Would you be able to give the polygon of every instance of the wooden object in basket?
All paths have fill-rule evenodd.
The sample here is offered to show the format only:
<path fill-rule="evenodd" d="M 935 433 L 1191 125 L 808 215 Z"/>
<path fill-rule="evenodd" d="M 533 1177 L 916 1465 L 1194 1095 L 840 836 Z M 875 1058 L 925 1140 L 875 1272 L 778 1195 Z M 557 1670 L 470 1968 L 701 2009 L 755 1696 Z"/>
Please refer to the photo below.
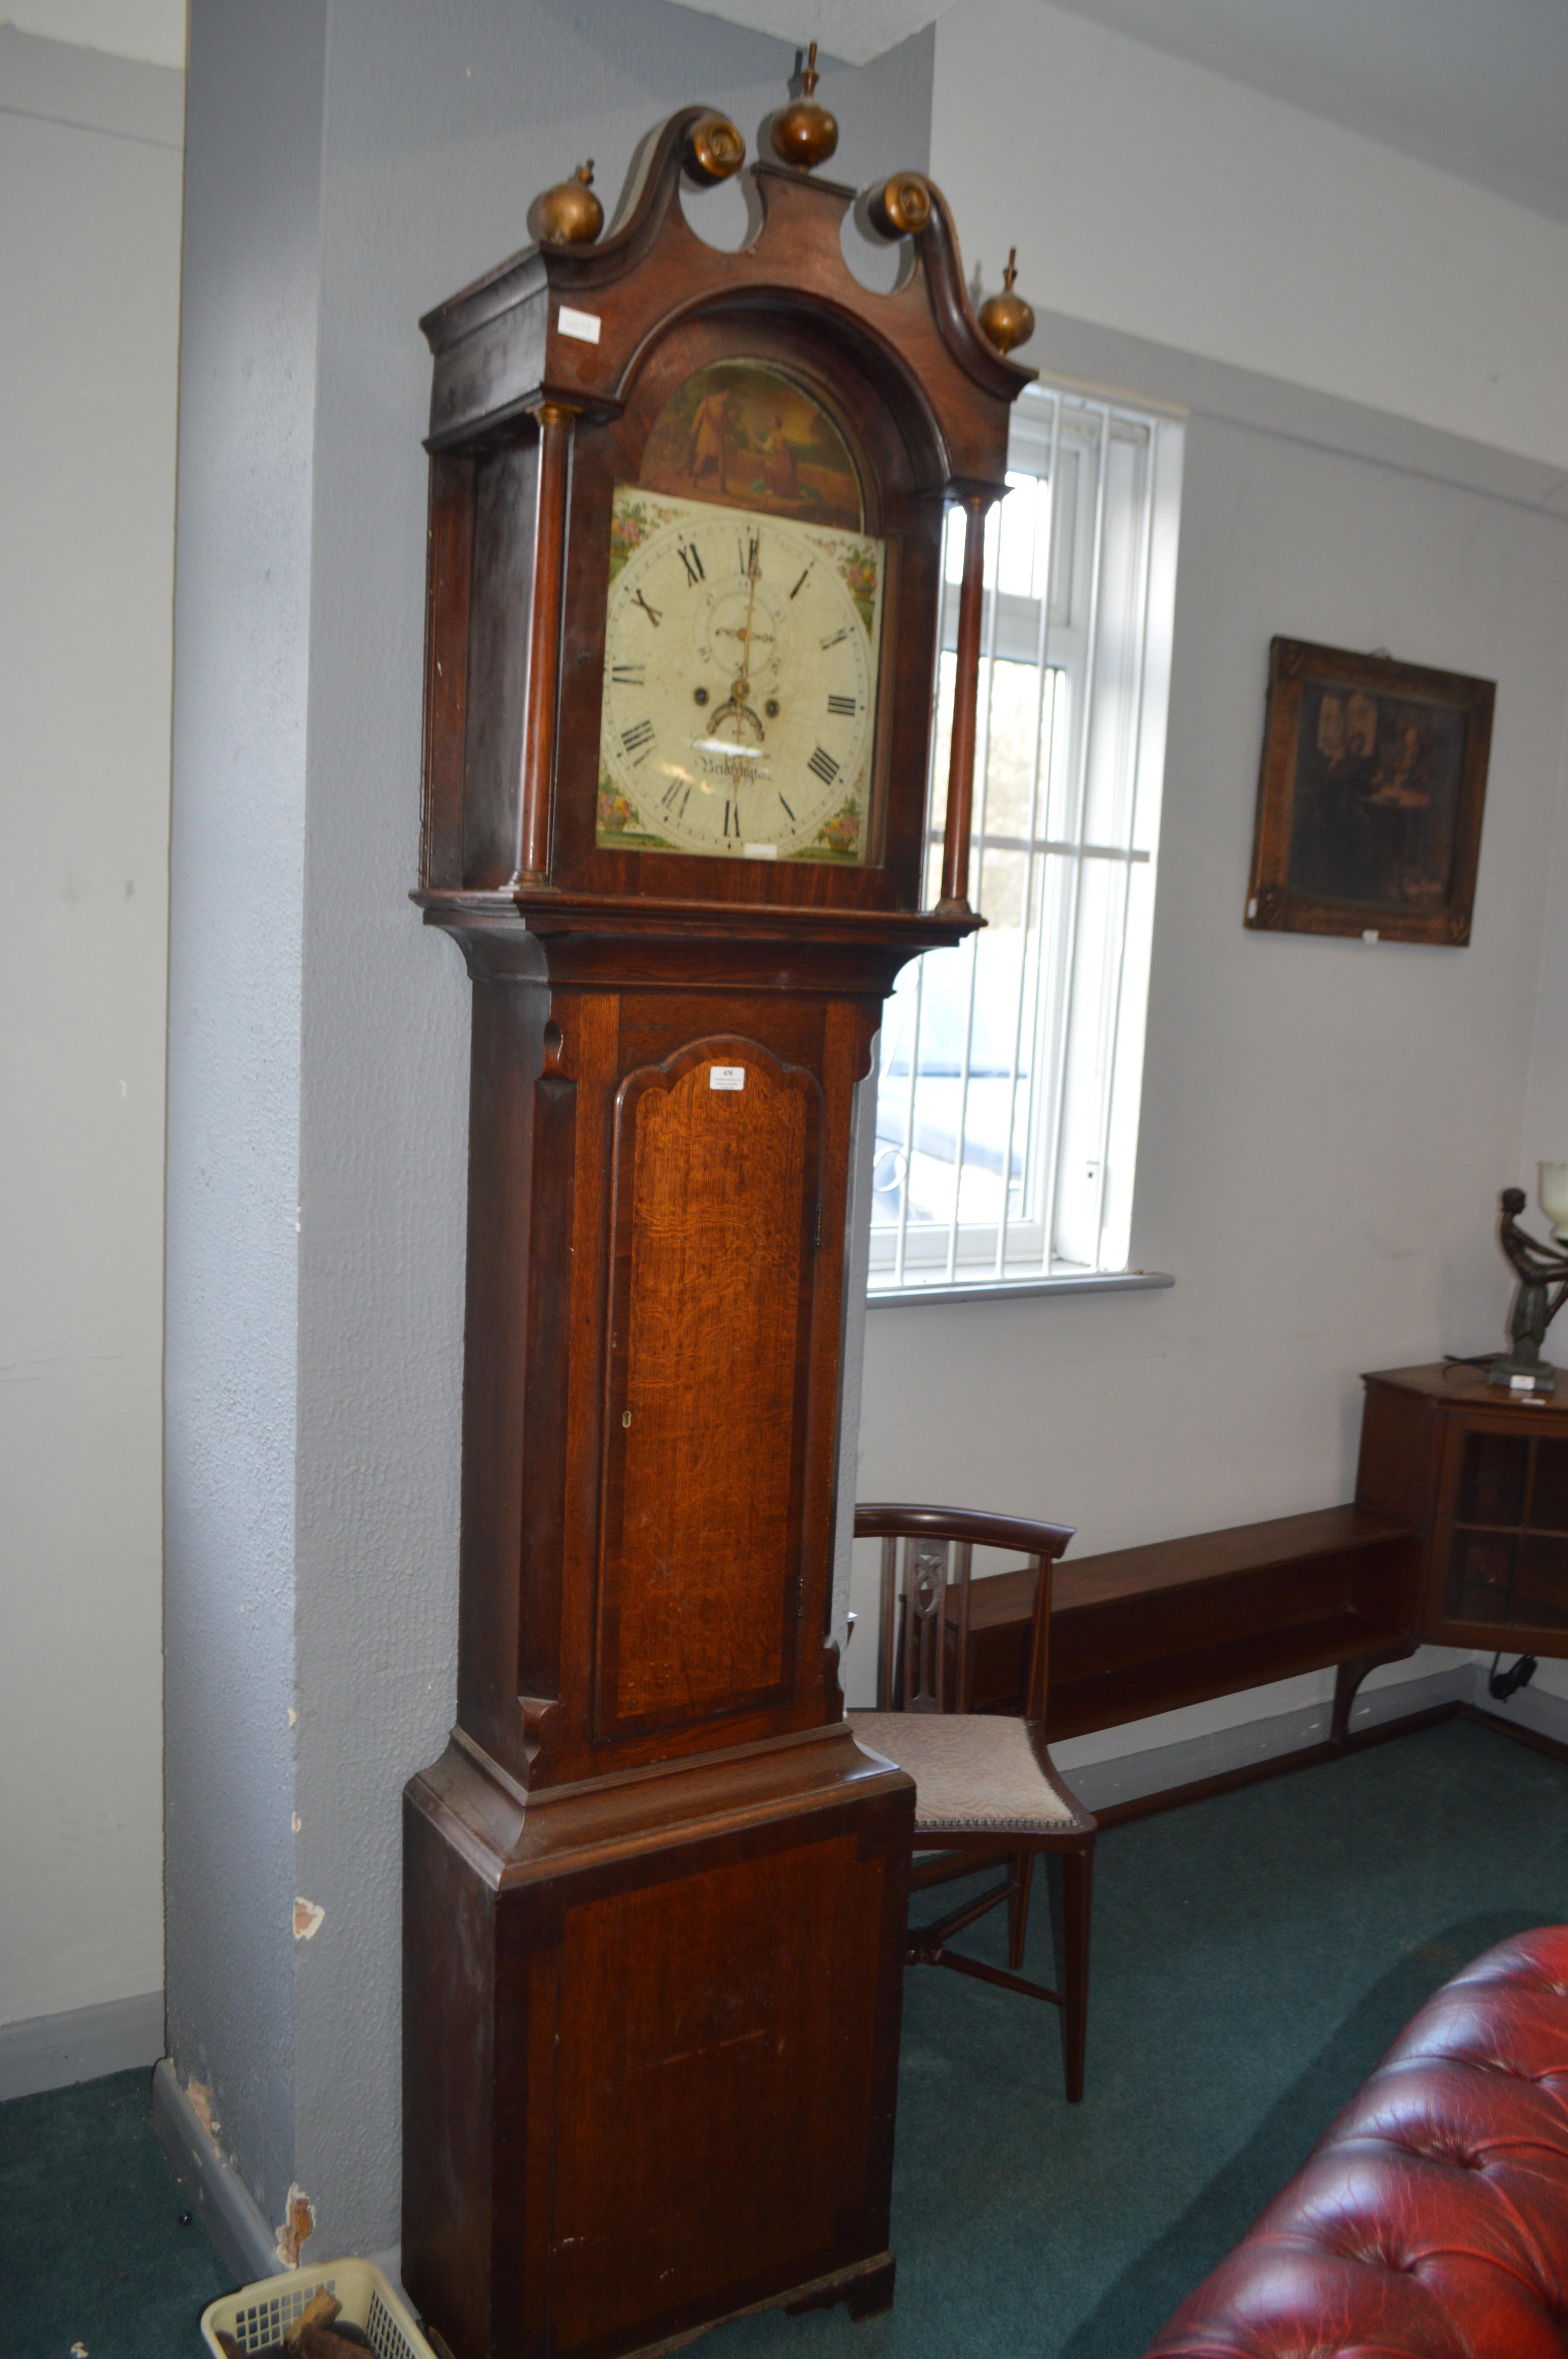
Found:
<path fill-rule="evenodd" d="M 628 212 L 603 235 L 529 249 L 434 311 L 422 904 L 462 948 L 473 981 L 458 1711 L 451 1747 L 406 1790 L 404 2280 L 457 2359 L 612 2359 L 766 2304 L 885 2306 L 892 2292 L 888 2208 L 913 1788 L 848 1733 L 828 1624 L 852 1095 L 901 965 L 973 929 L 966 875 L 977 670 L 967 641 L 957 666 L 946 890 L 923 906 L 928 750 L 946 515 L 959 503 L 976 536 L 1004 484 L 1009 408 L 1026 378 L 976 326 L 946 207 L 933 188 L 897 288 L 871 294 L 847 269 L 839 234 L 854 193 L 792 164 L 753 168 L 754 238 L 736 253 L 704 245 L 681 209 L 680 180 L 724 178 L 742 154 L 735 126 L 692 106 L 654 136 Z"/>

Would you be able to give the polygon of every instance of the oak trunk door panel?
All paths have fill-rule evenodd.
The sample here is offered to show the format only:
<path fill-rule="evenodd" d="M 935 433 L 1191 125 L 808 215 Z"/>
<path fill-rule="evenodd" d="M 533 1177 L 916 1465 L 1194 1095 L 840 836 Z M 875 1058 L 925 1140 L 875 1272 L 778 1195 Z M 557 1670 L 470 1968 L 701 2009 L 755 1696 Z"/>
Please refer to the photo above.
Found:
<path fill-rule="evenodd" d="M 872 2020 L 877 2002 L 885 1863 L 849 1832 L 735 1861 L 685 1881 L 616 1893 L 566 1909 L 555 2090 L 557 2136 L 550 2278 L 551 2348 L 563 2353 L 608 2345 L 657 2299 L 651 2326 L 676 2327 L 712 2288 L 715 2254 L 723 2254 L 726 2308 L 765 2298 L 779 2283 L 838 2266 L 878 2200 L 867 2170 L 877 2090 L 870 2045 L 851 2028 Z M 682 1969 L 691 1958 L 722 1964 L 706 1974 Z"/>
<path fill-rule="evenodd" d="M 613 1148 L 613 1264 L 609 1336 L 598 1642 L 596 1734 L 601 1739 L 644 1734 L 667 1723 L 711 1719 L 787 1698 L 793 1687 L 797 1631 L 822 1121 L 821 1087 L 809 1071 L 780 1062 L 755 1039 L 723 1037 L 687 1044 L 663 1063 L 631 1072 L 617 1092 Z"/>

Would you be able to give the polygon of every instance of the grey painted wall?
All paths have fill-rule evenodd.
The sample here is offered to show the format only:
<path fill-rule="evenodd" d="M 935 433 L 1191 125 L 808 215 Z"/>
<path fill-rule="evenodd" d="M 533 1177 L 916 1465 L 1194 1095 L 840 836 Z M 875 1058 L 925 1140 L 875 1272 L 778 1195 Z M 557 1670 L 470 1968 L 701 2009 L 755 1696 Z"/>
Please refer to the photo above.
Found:
<path fill-rule="evenodd" d="M 427 361 L 417 314 L 522 244 L 530 197 L 591 153 L 610 197 L 649 125 L 697 95 L 726 106 L 748 136 L 782 96 L 794 53 L 780 43 L 650 0 L 481 0 L 442 13 L 406 0 L 290 0 L 281 8 L 195 0 L 192 16 L 177 687 L 176 899 L 170 1133 L 169 2017 L 179 2075 L 211 2084 L 222 2137 L 274 2221 L 294 2179 L 319 2205 L 318 2251 L 384 2247 L 397 2233 L 399 1789 L 443 1745 L 453 1705 L 469 989 L 457 953 L 407 904 L 416 856 Z M 927 157 L 930 35 L 824 86 L 845 127 L 836 171 L 854 181 Z M 294 1894 L 325 1911 L 312 1940 L 291 1942 Z"/>
<path fill-rule="evenodd" d="M 208 2087 L 221 2137 L 279 2221 L 293 2162 L 293 1890 L 297 1291 L 311 503 L 319 251 L 318 212 L 325 10 L 319 0 L 279 0 L 264 10 L 222 0 L 191 12 L 181 349 L 171 886 L 167 1226 L 166 1460 L 167 1981 L 169 2043 L 183 2081 Z"/>

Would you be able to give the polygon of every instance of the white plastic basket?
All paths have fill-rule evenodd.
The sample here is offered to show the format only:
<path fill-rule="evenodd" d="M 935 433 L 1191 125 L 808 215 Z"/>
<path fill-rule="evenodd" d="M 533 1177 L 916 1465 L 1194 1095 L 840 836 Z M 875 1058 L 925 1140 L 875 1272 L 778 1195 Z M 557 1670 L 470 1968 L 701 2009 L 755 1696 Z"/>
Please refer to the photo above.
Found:
<path fill-rule="evenodd" d="M 320 2263 L 270 2277 L 213 2301 L 201 2315 L 203 2337 L 211 2354 L 222 2353 L 216 2333 L 220 2328 L 250 2354 L 279 2343 L 316 2292 L 324 2288 L 340 2301 L 343 2319 L 366 2332 L 378 2359 L 437 2359 L 434 2351 L 420 2332 L 410 2312 L 377 2266 L 359 2258 Z"/>

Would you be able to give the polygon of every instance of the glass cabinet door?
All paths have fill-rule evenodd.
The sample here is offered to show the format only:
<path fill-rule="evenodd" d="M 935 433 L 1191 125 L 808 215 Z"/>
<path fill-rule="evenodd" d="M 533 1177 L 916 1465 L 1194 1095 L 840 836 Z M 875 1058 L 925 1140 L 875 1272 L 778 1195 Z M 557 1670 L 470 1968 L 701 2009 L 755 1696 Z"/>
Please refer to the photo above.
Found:
<path fill-rule="evenodd" d="M 1568 1629 L 1568 1440 L 1482 1430 L 1464 1433 L 1448 1562 L 1446 1609 L 1450 1619 L 1507 1630 L 1518 1627 Z"/>

